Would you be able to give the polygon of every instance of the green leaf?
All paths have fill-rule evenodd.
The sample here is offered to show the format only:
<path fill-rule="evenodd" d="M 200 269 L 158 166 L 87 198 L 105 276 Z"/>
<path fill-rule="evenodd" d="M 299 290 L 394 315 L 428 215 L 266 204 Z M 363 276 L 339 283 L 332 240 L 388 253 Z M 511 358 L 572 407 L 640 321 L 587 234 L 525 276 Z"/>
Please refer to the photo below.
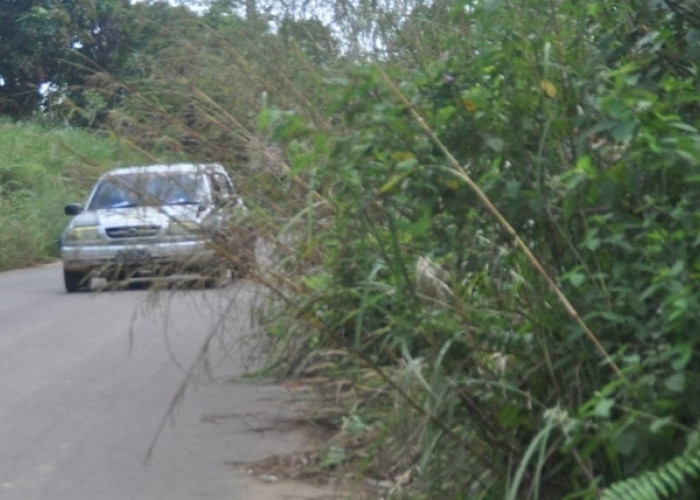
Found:
<path fill-rule="evenodd" d="M 332 445 L 327 451 L 325 455 L 319 464 L 319 467 L 326 470 L 334 468 L 342 464 L 345 460 L 346 455 L 343 447 L 336 445 Z"/>
<path fill-rule="evenodd" d="M 513 199 L 517 199 L 522 185 L 521 181 L 508 181 L 505 186 L 506 193 L 509 198 Z"/>
<path fill-rule="evenodd" d="M 624 75 L 636 72 L 640 70 L 640 65 L 636 62 L 631 62 L 624 65 L 616 70 L 607 72 L 608 76 Z"/>
<path fill-rule="evenodd" d="M 626 103 L 618 99 L 614 99 L 607 102 L 605 106 L 605 109 L 612 118 L 620 121 L 624 120 L 627 121 L 631 116 L 631 111 Z"/>
<path fill-rule="evenodd" d="M 500 425 L 505 428 L 513 429 L 517 428 L 527 421 L 527 415 L 525 414 L 520 406 L 506 403 L 499 408 L 497 418 Z"/>
<path fill-rule="evenodd" d="M 630 140 L 634 134 L 635 130 L 637 126 L 637 122 L 633 120 L 629 120 L 618 125 L 613 128 L 611 133 L 612 133 L 613 138 L 619 142 L 624 143 Z"/>
<path fill-rule="evenodd" d="M 669 275 L 673 277 L 678 277 L 684 271 L 685 267 L 685 262 L 681 260 L 677 260 L 669 271 Z"/>
<path fill-rule="evenodd" d="M 669 492 L 662 478 L 655 475 L 650 475 L 650 480 L 657 491 L 661 493 L 662 497 L 668 496 Z"/>
<path fill-rule="evenodd" d="M 396 164 L 396 168 L 400 170 L 411 171 L 407 173 L 412 173 L 415 167 L 419 166 L 419 161 L 413 157 L 409 157 L 411 158 L 404 159 L 400 161 Z"/>
<path fill-rule="evenodd" d="M 666 378 L 664 382 L 665 387 L 670 390 L 676 392 L 682 392 L 684 388 L 685 384 L 685 373 L 678 373 Z"/>
<path fill-rule="evenodd" d="M 258 127 L 263 130 L 267 129 L 275 122 L 280 118 L 282 114 L 278 109 L 268 108 L 263 110 L 258 114 L 257 119 Z"/>
<path fill-rule="evenodd" d="M 657 433 L 668 425 L 673 423 L 673 417 L 664 417 L 662 418 L 654 419 L 649 428 L 652 433 Z"/>
<path fill-rule="evenodd" d="M 637 294 L 633 293 L 628 298 L 627 304 L 630 308 L 637 316 L 641 316 L 647 314 L 647 308 L 643 301 L 639 297 Z"/>
<path fill-rule="evenodd" d="M 696 134 L 698 133 L 698 129 L 686 123 L 680 122 L 676 122 L 671 124 L 671 127 L 682 131 L 691 133 Z"/>
<path fill-rule="evenodd" d="M 678 357 L 671 363 L 671 366 L 674 371 L 680 371 L 684 369 L 690 361 L 692 356 L 693 350 L 692 345 L 685 343 L 684 344 L 680 344 L 675 347 L 676 352 Z"/>
<path fill-rule="evenodd" d="M 597 403 L 593 411 L 594 416 L 607 419 L 610 418 L 611 410 L 615 404 L 615 400 L 611 398 L 603 398 Z"/>
<path fill-rule="evenodd" d="M 636 433 L 627 431 L 629 432 L 623 432 L 615 438 L 615 445 L 619 452 L 626 456 L 629 456 L 636 451 L 639 441 Z"/>
<path fill-rule="evenodd" d="M 599 247 L 602 241 L 597 237 L 598 232 L 598 228 L 595 227 L 586 232 L 582 245 L 589 250 L 596 251 Z"/>
<path fill-rule="evenodd" d="M 498 153 L 502 153 L 505 144 L 502 138 L 490 136 L 486 136 L 485 140 L 486 146 Z"/>
<path fill-rule="evenodd" d="M 388 193 L 392 191 L 405 179 L 414 173 L 418 169 L 414 168 L 414 169 L 402 172 L 393 176 L 393 177 L 384 183 L 378 190 L 378 194 L 383 195 Z M 418 162 L 414 160 L 408 160 L 402 163 L 408 164 L 411 163 L 415 164 Z"/>
<path fill-rule="evenodd" d="M 577 273 L 573 273 L 568 275 L 568 278 L 571 284 L 576 288 L 580 287 L 585 281 L 585 274 L 578 272 Z"/>
<path fill-rule="evenodd" d="M 677 462 L 684 460 L 676 460 L 678 461 L 673 461 L 668 464 L 666 468 L 667 473 L 674 477 L 670 477 L 669 476 L 667 480 L 670 484 L 674 485 L 678 484 L 682 484 L 684 479 L 684 472 L 679 466 Z M 675 478 L 676 481 L 673 481 L 673 478 Z"/>
<path fill-rule="evenodd" d="M 602 2 L 592 2 L 587 4 L 587 11 L 589 16 L 593 17 L 597 17 L 601 10 L 602 10 L 603 6 Z"/>
<path fill-rule="evenodd" d="M 415 237 L 421 237 L 426 235 L 430 229 L 433 223 L 433 219 L 430 213 L 424 213 L 419 219 L 412 223 L 408 224 L 405 228 L 409 233 Z"/>
<path fill-rule="evenodd" d="M 578 158 L 576 162 L 576 170 L 584 174 L 588 178 L 594 178 L 596 174 L 595 168 L 592 161 L 591 156 L 585 155 Z"/>
<path fill-rule="evenodd" d="M 435 127 L 445 126 L 454 115 L 456 111 L 455 106 L 449 105 L 450 106 L 445 106 L 439 109 L 435 117 Z"/>

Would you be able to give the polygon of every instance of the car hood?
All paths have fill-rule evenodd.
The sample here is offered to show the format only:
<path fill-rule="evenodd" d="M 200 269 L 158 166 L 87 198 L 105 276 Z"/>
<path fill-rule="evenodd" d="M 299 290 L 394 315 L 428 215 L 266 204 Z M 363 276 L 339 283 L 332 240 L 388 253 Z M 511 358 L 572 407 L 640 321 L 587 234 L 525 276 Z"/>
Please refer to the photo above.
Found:
<path fill-rule="evenodd" d="M 158 207 L 132 207 L 111 209 L 89 210 L 78 215 L 72 220 L 71 226 L 89 226 L 94 225 L 106 227 L 144 226 L 142 225 L 166 226 L 173 221 L 190 221 L 200 223 L 208 210 L 202 210 L 202 205 L 169 205 Z"/>

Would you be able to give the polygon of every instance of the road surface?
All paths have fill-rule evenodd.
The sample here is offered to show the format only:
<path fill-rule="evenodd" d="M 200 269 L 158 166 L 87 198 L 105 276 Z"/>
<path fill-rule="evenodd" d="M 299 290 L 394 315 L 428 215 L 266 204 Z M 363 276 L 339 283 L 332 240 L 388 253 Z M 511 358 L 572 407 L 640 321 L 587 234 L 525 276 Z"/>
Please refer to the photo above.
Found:
<path fill-rule="evenodd" d="M 241 380 L 249 353 L 251 292 L 242 281 L 214 291 L 179 290 L 156 295 L 144 289 L 67 294 L 63 290 L 60 264 L 0 273 L 0 499 L 16 500 L 237 499 L 273 499 L 255 488 L 244 472 L 230 465 L 294 450 L 302 444 L 300 434 L 277 429 L 280 419 L 289 416 L 289 394 L 280 386 Z M 197 359 L 209 338 L 213 349 L 208 361 L 209 371 Z M 290 489 L 277 498 L 309 498 L 305 489 Z M 191 380 L 169 418 L 168 411 L 185 380 Z"/>

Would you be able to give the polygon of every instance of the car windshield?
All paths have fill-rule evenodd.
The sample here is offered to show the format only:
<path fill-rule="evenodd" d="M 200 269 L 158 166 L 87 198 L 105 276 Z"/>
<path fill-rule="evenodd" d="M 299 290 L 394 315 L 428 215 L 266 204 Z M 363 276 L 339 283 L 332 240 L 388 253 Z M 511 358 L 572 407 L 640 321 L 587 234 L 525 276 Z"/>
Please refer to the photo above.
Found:
<path fill-rule="evenodd" d="M 177 172 L 179 173 L 138 173 L 114 175 L 104 178 L 97 186 L 90 202 L 88 209 L 112 209 L 139 206 L 154 206 L 184 204 L 198 204 L 202 202 L 201 175 Z"/>

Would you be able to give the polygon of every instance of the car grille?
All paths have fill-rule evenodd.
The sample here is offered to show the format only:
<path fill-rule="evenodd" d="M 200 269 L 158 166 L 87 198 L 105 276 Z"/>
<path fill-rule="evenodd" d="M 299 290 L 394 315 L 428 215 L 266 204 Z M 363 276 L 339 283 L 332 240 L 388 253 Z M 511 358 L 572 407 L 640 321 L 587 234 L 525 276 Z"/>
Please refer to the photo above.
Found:
<path fill-rule="evenodd" d="M 160 230 L 160 226 L 152 225 L 146 225 L 144 226 L 132 226 L 114 227 L 106 228 L 106 233 L 109 238 L 139 238 L 156 236 Z"/>

